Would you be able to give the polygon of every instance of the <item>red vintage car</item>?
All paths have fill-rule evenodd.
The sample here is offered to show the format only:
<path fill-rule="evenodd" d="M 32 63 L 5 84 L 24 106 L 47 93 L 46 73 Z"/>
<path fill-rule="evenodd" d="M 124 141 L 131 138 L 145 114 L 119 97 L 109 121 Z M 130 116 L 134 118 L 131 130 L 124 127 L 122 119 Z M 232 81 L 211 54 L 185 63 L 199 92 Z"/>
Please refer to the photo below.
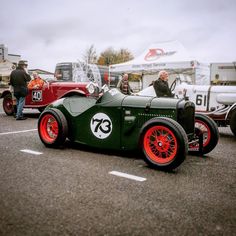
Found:
<path fill-rule="evenodd" d="M 48 105 L 54 101 L 63 97 L 67 97 L 75 95 L 86 96 L 92 96 L 97 97 L 99 92 L 98 88 L 95 83 L 89 82 L 71 82 L 51 81 L 45 81 L 42 89 L 30 89 L 28 94 L 26 97 L 25 104 L 24 108 L 35 108 L 41 111 Z M 3 98 L 3 109 L 7 115 L 13 115 L 14 111 L 14 98 L 9 88 L 2 93 L 1 98 Z"/>

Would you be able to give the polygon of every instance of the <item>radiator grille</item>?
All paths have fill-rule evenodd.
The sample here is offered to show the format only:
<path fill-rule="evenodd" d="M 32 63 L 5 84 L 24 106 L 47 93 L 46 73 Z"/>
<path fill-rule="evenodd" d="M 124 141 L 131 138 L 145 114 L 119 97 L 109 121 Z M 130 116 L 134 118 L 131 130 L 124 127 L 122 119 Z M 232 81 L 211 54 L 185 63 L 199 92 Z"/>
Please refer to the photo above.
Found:
<path fill-rule="evenodd" d="M 187 134 L 194 133 L 195 118 L 195 110 L 194 106 L 188 105 L 187 105 L 183 108 L 178 109 L 178 110 L 177 122 L 183 127 Z"/>

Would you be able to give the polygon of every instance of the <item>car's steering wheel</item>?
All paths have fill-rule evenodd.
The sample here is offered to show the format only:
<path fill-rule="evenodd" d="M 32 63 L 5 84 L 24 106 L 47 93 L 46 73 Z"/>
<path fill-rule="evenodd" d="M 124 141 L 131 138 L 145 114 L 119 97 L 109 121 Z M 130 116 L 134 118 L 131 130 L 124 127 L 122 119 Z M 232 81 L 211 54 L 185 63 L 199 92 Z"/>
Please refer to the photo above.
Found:
<path fill-rule="evenodd" d="M 175 79 L 172 83 L 170 87 L 171 92 L 173 92 L 175 89 L 177 83 L 177 79 Z"/>

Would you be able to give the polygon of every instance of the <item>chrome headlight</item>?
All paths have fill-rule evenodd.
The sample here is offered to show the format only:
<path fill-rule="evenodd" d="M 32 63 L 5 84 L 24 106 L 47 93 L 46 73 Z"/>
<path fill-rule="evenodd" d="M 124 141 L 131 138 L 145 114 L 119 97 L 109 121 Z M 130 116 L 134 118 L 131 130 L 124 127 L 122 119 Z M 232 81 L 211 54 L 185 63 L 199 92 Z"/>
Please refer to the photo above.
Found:
<path fill-rule="evenodd" d="M 90 83 L 86 86 L 86 88 L 90 94 L 93 94 L 95 91 L 95 86 L 92 82 Z"/>
<path fill-rule="evenodd" d="M 106 84 L 105 83 L 102 87 L 102 89 L 103 93 L 107 92 L 109 89 L 108 85 Z"/>

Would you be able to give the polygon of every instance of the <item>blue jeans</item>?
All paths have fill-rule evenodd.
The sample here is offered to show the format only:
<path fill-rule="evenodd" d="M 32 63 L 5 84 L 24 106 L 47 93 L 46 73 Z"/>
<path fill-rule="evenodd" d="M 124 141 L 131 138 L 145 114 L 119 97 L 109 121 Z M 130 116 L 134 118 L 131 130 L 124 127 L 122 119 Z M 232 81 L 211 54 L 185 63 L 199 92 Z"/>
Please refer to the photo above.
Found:
<path fill-rule="evenodd" d="M 23 117 L 23 108 L 25 104 L 25 97 L 18 97 L 16 98 L 17 104 L 17 111 L 16 118 L 20 118 Z"/>

